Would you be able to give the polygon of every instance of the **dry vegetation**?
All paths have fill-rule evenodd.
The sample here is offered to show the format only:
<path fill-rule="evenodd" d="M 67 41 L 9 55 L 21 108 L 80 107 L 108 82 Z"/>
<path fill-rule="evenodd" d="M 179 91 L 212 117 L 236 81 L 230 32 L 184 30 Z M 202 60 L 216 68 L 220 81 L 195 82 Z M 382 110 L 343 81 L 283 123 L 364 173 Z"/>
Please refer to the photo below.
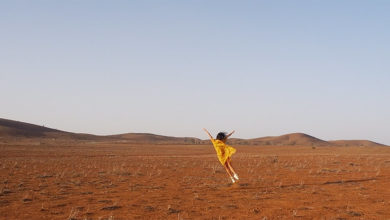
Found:
<path fill-rule="evenodd" d="M 226 174 L 216 157 L 211 145 L 204 146 L 134 145 L 106 144 L 62 146 L 10 146 L 2 144 L 0 150 L 0 219 L 244 219 L 310 219 L 314 218 L 335 219 L 383 219 L 390 218 L 389 204 L 390 200 L 390 148 L 382 147 L 271 147 L 237 146 L 238 153 L 233 157 L 233 163 L 242 180 L 237 184 L 230 184 Z"/>

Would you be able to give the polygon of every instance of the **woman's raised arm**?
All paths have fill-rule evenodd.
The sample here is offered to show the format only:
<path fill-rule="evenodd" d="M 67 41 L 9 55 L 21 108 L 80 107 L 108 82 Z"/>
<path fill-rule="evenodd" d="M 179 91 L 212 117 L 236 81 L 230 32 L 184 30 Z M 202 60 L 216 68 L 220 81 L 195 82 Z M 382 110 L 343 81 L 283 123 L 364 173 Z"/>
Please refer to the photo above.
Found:
<path fill-rule="evenodd" d="M 208 133 L 207 129 L 203 128 L 203 129 L 207 134 L 212 141 L 213 139 L 213 138 L 209 132 Z"/>
<path fill-rule="evenodd" d="M 226 136 L 226 138 L 230 137 L 235 131 L 234 130 Z"/>

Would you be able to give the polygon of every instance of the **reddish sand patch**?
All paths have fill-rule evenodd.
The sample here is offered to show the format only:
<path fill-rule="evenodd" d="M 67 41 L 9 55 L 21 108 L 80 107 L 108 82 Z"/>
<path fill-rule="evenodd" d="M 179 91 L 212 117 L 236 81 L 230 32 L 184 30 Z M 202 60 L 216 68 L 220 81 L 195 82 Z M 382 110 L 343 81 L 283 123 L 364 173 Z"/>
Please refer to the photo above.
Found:
<path fill-rule="evenodd" d="M 379 219 L 390 218 L 390 148 L 382 147 L 273 147 L 237 146 L 237 152 L 233 158 L 233 165 L 242 180 L 237 184 L 231 184 L 223 168 L 219 163 L 212 146 L 149 145 L 137 146 L 113 144 L 85 145 L 76 145 L 70 146 L 0 146 L 0 219 L 281 219 L 308 219 L 324 217 L 326 219 Z"/>

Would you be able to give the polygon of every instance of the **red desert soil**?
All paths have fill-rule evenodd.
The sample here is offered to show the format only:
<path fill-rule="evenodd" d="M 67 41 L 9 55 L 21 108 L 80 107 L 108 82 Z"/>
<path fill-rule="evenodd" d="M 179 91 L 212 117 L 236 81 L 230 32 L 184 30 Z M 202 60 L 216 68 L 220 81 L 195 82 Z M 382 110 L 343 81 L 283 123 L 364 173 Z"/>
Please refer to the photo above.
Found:
<path fill-rule="evenodd" d="M 343 147 L 281 146 L 236 146 L 237 152 L 233 157 L 233 165 L 242 180 L 237 184 L 231 184 L 223 168 L 218 162 L 212 145 L 146 145 L 111 143 L 81 143 L 73 142 L 22 144 L 17 145 L 6 143 L 0 144 L 0 219 L 314 219 L 390 219 L 390 147 Z"/>

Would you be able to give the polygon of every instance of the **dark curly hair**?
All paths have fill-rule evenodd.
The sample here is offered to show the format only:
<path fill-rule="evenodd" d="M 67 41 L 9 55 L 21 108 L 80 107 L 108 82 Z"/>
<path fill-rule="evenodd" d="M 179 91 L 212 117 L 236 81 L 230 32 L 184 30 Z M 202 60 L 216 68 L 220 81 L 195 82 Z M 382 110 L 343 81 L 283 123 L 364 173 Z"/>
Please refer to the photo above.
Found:
<path fill-rule="evenodd" d="M 221 141 L 226 139 L 227 137 L 225 136 L 227 136 L 226 132 L 219 132 L 216 137 L 217 140 L 221 140 Z"/>

